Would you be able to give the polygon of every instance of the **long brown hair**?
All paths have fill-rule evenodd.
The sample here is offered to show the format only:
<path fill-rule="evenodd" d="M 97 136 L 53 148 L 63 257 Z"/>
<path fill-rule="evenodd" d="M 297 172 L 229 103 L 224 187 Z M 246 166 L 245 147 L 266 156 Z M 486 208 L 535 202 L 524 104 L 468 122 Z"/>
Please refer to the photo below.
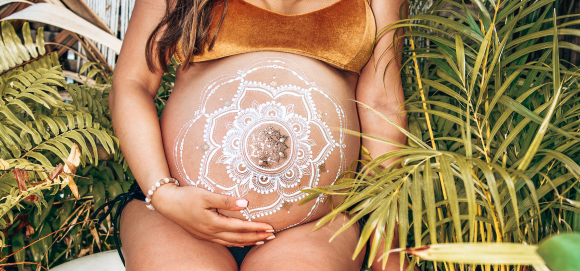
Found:
<path fill-rule="evenodd" d="M 187 66 L 196 54 L 200 53 L 207 45 L 211 49 L 225 15 L 227 6 L 227 0 L 166 0 L 166 10 L 164 16 L 148 38 L 146 50 L 146 57 L 148 66 L 151 71 L 155 71 L 160 66 L 162 70 L 167 71 L 167 64 L 170 59 L 177 49 L 177 44 L 181 41 L 181 53 L 185 58 L 182 65 Z M 214 33 L 210 33 L 210 26 L 214 20 L 219 11 L 221 11 L 220 21 Z"/>

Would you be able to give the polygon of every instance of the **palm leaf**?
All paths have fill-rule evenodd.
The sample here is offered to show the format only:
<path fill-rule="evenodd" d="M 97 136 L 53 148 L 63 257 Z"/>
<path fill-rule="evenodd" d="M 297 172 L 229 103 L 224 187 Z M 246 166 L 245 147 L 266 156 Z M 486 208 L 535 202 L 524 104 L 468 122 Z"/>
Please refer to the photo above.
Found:
<path fill-rule="evenodd" d="M 423 270 L 446 269 L 452 264 L 444 261 L 479 264 L 517 264 L 508 260 L 510 243 L 538 244 L 540 240 L 554 233 L 571 230 L 580 216 L 570 213 L 580 213 L 576 198 L 580 198 L 580 158 L 580 137 L 579 74 L 577 68 L 559 58 L 561 50 L 580 51 L 580 46 L 559 40 L 562 35 L 580 35 L 576 27 L 580 21 L 568 20 L 573 14 L 557 15 L 553 8 L 555 0 L 528 1 L 506 0 L 496 2 L 477 0 L 468 5 L 461 1 L 439 0 L 427 12 L 392 24 L 379 31 L 379 36 L 396 29 L 409 29 L 402 37 L 410 40 L 410 46 L 405 49 L 401 72 L 405 89 L 405 106 L 409 115 L 409 131 L 394 125 L 409 138 L 407 146 L 386 154 L 373 154 L 374 159 L 363 164 L 356 180 L 337 180 L 336 185 L 316 189 L 316 194 L 339 192 L 347 198 L 318 223 L 317 228 L 345 210 L 351 210 L 353 220 L 360 219 L 359 214 L 371 214 L 359 243 L 359 249 L 369 238 L 371 232 L 376 232 L 370 243 L 370 259 L 382 256 L 374 254 L 381 241 L 390 242 L 389 211 L 394 208 L 399 220 L 400 246 L 420 248 L 425 245 L 435 246 L 445 258 L 420 255 L 409 250 L 404 251 L 423 260 L 413 259 Z M 477 257 L 452 250 L 472 246 L 464 242 L 486 242 L 488 250 L 506 251 L 503 260 L 476 261 Z M 516 257 L 531 257 L 530 252 L 513 248 L 522 254 Z M 365 134 L 364 130 L 359 135 L 385 142 L 389 141 Z M 396 161 L 384 168 L 379 166 L 390 159 Z M 450 257 L 455 255 L 470 260 L 456 261 Z M 534 267 L 545 270 L 541 262 L 534 262 Z M 453 248 L 445 243 L 462 243 Z M 392 125 L 392 121 L 380 116 Z"/>

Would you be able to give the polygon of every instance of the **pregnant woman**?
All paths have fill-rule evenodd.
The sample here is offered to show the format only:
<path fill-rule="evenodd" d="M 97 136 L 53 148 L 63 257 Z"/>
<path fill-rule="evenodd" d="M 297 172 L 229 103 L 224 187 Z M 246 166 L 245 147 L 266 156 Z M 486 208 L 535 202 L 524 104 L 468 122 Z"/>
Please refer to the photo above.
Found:
<path fill-rule="evenodd" d="M 137 0 L 116 68 L 109 102 L 116 134 L 120 140 L 123 152 L 140 188 L 147 197 L 144 201 L 132 200 L 122 213 L 121 235 L 127 270 L 360 270 L 364 255 L 351 259 L 359 237 L 360 225 L 352 226 L 329 244 L 329 238 L 350 218 L 345 214 L 317 231 L 311 231 L 317 220 L 332 210 L 329 199 L 323 195 L 299 206 L 306 195 L 302 190 L 332 184 L 359 156 L 361 138 L 346 133 L 347 129 L 404 143 L 404 136 L 374 113 L 354 101 L 361 101 L 405 127 L 406 121 L 399 108 L 404 99 L 396 59 L 385 69 L 396 53 L 392 47 L 384 53 L 393 39 L 393 33 L 386 34 L 374 44 L 377 30 L 399 19 L 400 0 L 212 0 Z M 166 105 L 162 117 L 158 119 L 154 99 L 166 64 L 173 55 L 180 64 L 173 92 Z M 375 155 L 392 150 L 392 146 L 362 139 L 362 144 Z M 398 270 L 398 255 L 389 266 Z M 342 199 L 333 197 L 334 204 Z"/>

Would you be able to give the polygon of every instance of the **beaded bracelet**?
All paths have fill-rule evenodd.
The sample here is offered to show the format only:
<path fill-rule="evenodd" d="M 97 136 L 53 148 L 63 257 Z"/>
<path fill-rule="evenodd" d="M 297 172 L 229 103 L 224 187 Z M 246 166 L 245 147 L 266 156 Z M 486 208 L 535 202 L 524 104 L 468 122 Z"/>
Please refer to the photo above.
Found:
<path fill-rule="evenodd" d="M 154 184 L 148 192 L 145 199 L 146 203 L 146 207 L 151 210 L 155 210 L 151 203 L 151 198 L 154 192 L 155 191 L 162 185 L 170 183 L 174 183 L 175 185 L 180 186 L 178 181 L 176 179 L 172 178 L 164 178 Z"/>

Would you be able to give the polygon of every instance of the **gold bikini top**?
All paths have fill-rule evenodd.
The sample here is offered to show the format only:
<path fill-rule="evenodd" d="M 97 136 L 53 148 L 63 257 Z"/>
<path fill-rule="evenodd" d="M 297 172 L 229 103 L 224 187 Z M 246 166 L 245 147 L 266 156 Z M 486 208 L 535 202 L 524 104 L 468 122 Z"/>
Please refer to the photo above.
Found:
<path fill-rule="evenodd" d="M 210 51 L 206 48 L 194 56 L 193 62 L 199 62 L 208 61 L 239 54 L 260 51 L 270 51 L 287 52 L 314 58 L 335 66 L 341 69 L 359 73 L 372 55 L 372 48 L 376 32 L 374 17 L 367 0 L 341 0 L 329 6 L 307 13 L 295 15 L 286 15 L 270 11 L 241 0 L 229 0 L 227 11 L 214 44 Z M 175 56 L 180 64 L 185 58 L 182 54 L 180 43 L 178 43 Z M 219 20 L 215 20 L 210 27 L 210 31 L 216 30 Z"/>

